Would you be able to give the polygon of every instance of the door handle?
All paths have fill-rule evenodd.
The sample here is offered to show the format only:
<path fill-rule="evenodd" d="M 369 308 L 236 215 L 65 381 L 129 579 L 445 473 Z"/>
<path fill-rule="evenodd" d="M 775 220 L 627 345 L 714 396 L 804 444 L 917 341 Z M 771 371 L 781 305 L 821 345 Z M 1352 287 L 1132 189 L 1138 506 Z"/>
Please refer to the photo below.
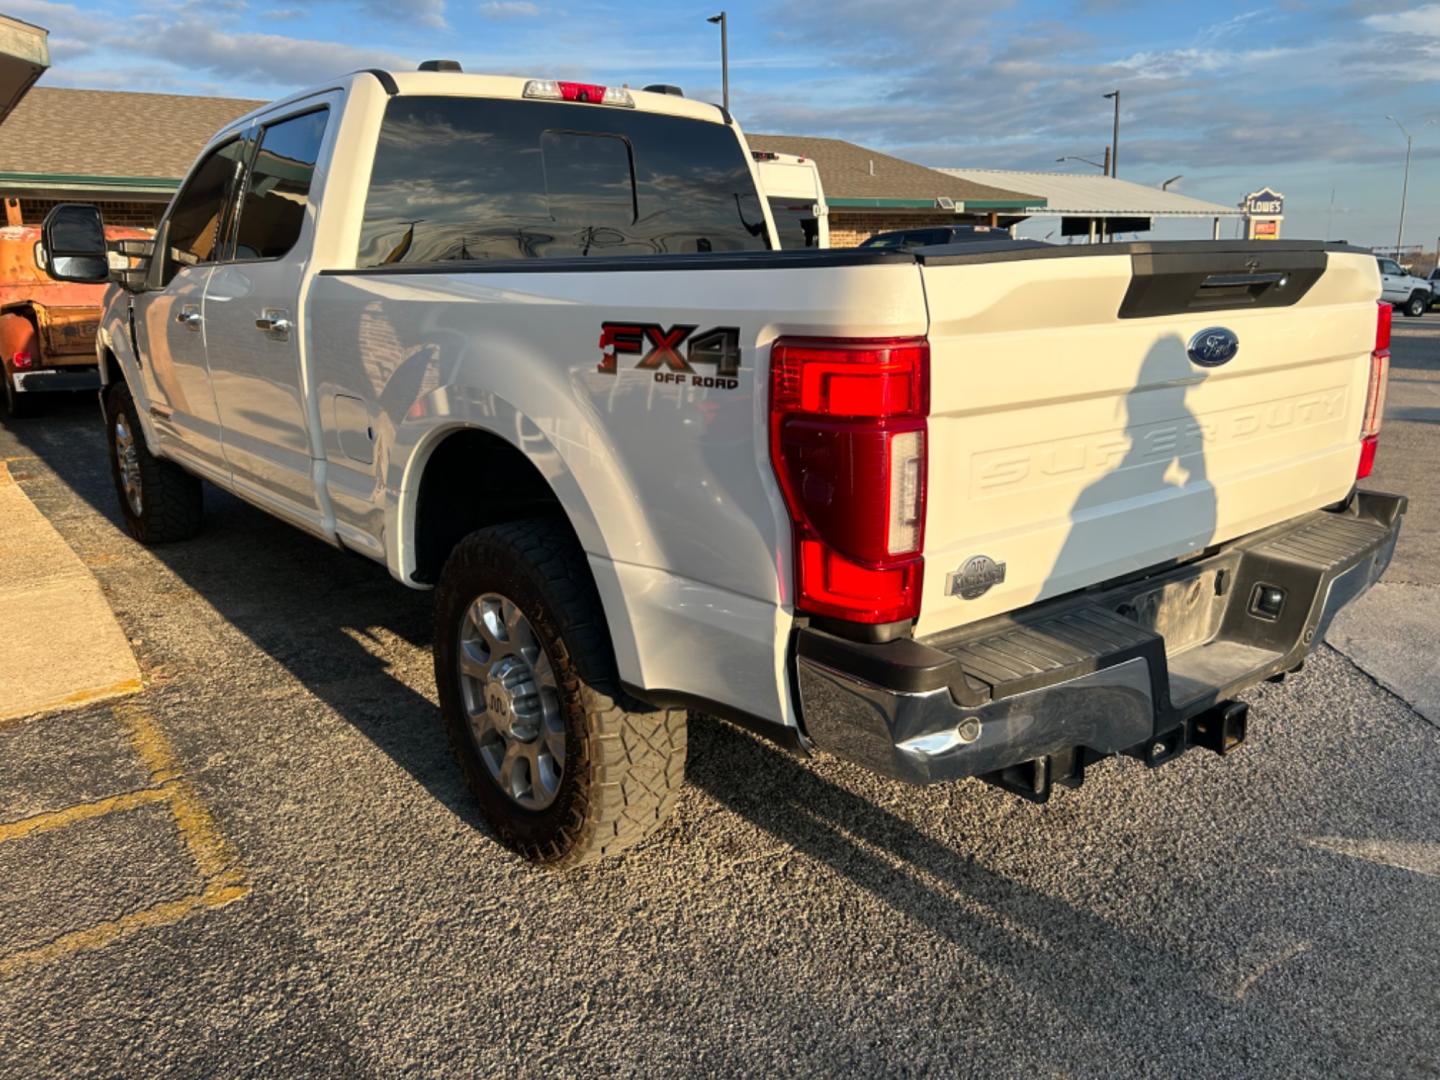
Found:
<path fill-rule="evenodd" d="M 275 336 L 281 339 L 287 339 L 294 326 L 283 310 L 275 309 L 265 309 L 260 317 L 255 320 L 256 329 Z"/>
<path fill-rule="evenodd" d="M 199 311 L 193 308 L 184 308 L 176 314 L 175 318 L 176 322 L 191 330 L 199 330 L 203 320 Z"/>

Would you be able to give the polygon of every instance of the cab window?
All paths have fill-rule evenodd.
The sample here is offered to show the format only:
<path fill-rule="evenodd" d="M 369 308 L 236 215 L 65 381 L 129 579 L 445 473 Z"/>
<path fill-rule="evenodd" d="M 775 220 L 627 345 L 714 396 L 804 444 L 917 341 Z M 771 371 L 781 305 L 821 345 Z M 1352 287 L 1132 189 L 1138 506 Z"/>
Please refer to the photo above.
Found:
<path fill-rule="evenodd" d="M 560 103 L 455 97 L 403 96 L 390 99 L 379 136 L 357 256 L 360 267 L 455 261 L 751 251 L 767 250 L 770 242 L 749 161 L 732 127 L 722 124 L 624 109 Z"/>
<path fill-rule="evenodd" d="M 202 265 L 217 261 L 221 253 L 221 239 L 224 233 L 223 219 L 243 153 L 244 142 L 237 137 L 210 152 L 202 161 L 175 199 L 164 227 L 161 285 L 166 286 L 183 267 Z"/>
<path fill-rule="evenodd" d="M 235 260 L 278 259 L 287 254 L 298 241 L 309 202 L 310 189 L 328 118 L 328 109 L 321 109 L 266 125 L 263 129 L 254 160 L 248 172 L 240 205 L 234 255 Z"/>

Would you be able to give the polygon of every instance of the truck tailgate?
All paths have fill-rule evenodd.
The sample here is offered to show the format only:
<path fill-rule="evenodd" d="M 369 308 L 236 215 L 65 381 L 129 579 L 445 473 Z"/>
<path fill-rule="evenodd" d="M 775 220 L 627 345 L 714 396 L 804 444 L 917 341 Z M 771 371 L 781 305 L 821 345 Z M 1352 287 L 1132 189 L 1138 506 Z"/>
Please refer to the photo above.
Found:
<path fill-rule="evenodd" d="M 930 319 L 931 405 L 924 595 L 919 633 L 930 634 L 1183 557 L 1344 498 L 1354 483 L 1380 287 L 1374 257 L 1349 250 L 1236 242 L 1065 248 L 983 255 L 922 254 L 922 271 Z M 1198 331 L 1225 327 L 1240 341 L 1235 357 L 1219 367 L 1192 362 L 1186 348 Z"/>

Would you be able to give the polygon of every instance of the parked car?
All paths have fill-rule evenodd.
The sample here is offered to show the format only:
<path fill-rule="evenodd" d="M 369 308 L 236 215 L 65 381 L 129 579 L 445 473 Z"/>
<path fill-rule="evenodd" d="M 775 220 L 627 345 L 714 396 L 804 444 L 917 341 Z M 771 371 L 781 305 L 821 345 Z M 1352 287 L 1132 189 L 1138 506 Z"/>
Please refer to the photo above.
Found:
<path fill-rule="evenodd" d="M 1380 270 L 1382 285 L 1382 299 L 1398 308 L 1408 317 L 1420 317 L 1430 308 L 1433 298 L 1430 282 L 1426 279 L 1414 276 L 1392 259 L 1381 257 L 1376 260 Z"/>
<path fill-rule="evenodd" d="M 862 248 L 901 249 L 976 241 L 1001 241 L 1011 239 L 1008 230 L 984 225 L 955 225 L 897 230 L 878 233 L 861 242 L 858 246 Z"/>
<path fill-rule="evenodd" d="M 1051 247 L 1003 241 L 975 249 L 780 251 L 742 132 L 723 109 L 666 94 L 549 80 L 370 70 L 333 80 L 237 119 L 210 141 L 166 212 L 148 265 L 110 293 L 98 340 L 111 465 L 125 525 L 144 544 L 183 540 L 201 528 L 203 477 L 333 544 L 379 560 L 404 584 L 436 589 L 435 670 L 442 719 L 467 783 L 499 837 L 532 860 L 565 866 L 615 853 L 650 833 L 672 811 L 685 769 L 687 709 L 732 719 L 802 753 L 818 748 L 917 784 L 977 775 L 1037 801 L 1118 753 L 1157 767 L 1195 746 L 1226 753 L 1246 736 L 1240 689 L 1298 669 L 1339 611 L 1388 565 L 1406 500 L 1356 489 L 1374 462 L 1391 324 L 1371 254 L 1342 245 L 1289 241 Z M 47 261 L 80 281 L 104 280 L 95 207 L 65 205 L 46 219 Z"/>
<path fill-rule="evenodd" d="M 105 289 L 103 285 L 57 281 L 36 264 L 35 252 L 41 236 L 40 226 L 0 226 L 0 374 L 3 378 L 5 407 L 11 416 L 34 416 L 45 396 L 56 392 L 99 389 L 100 381 L 94 347 Z M 103 235 L 110 241 L 148 238 L 148 230 L 109 226 Z"/>
<path fill-rule="evenodd" d="M 1440 304 L 1440 267 L 1435 268 L 1437 269 L 1432 270 L 1426 279 L 1431 290 L 1431 300 L 1430 307 L 1433 308 Z"/>

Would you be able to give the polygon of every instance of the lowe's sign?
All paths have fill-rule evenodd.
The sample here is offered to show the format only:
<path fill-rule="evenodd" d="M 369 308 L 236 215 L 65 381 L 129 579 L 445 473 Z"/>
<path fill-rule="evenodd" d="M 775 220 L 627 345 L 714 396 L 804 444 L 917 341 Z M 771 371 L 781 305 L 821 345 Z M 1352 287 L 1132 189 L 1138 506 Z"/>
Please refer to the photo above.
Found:
<path fill-rule="evenodd" d="M 1246 195 L 1241 205 L 1247 215 L 1255 216 L 1278 217 L 1283 215 L 1284 196 L 1267 187 L 1255 192 Z"/>

